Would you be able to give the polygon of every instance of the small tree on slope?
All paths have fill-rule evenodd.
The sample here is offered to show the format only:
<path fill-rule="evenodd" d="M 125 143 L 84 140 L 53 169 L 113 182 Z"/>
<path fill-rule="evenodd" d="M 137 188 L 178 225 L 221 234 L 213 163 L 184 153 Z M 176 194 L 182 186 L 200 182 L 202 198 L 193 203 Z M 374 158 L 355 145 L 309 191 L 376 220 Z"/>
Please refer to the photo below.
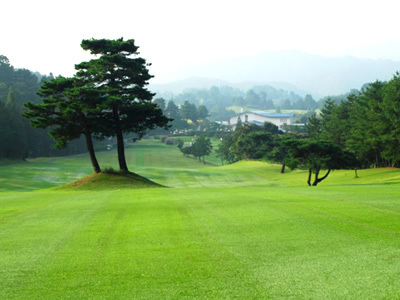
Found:
<path fill-rule="evenodd" d="M 291 169 L 300 168 L 308 169 L 309 173 L 307 182 L 309 186 L 315 186 L 322 181 L 327 178 L 331 171 L 337 169 L 348 169 L 357 167 L 358 163 L 353 154 L 343 150 L 339 147 L 327 141 L 307 139 L 299 140 L 292 139 L 283 142 L 288 148 L 288 158 L 286 163 Z M 319 176 L 321 170 L 328 170 L 324 176 L 320 177 Z M 315 174 L 315 179 L 311 185 L 311 178 L 313 173 Z"/>

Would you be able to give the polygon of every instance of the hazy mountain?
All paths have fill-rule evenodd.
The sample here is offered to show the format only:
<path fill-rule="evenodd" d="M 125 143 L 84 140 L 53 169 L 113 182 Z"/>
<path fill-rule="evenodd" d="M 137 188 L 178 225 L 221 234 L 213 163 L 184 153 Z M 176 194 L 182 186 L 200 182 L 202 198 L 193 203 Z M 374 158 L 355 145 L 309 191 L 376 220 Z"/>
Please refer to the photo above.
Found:
<path fill-rule="evenodd" d="M 303 97 L 311 92 L 299 88 L 291 84 L 284 82 L 267 82 L 269 83 L 252 81 L 234 83 L 218 79 L 207 78 L 199 77 L 192 77 L 185 79 L 176 81 L 164 84 L 150 84 L 149 89 L 153 92 L 155 92 L 162 96 L 168 96 L 168 94 L 175 94 L 179 94 L 186 90 L 191 89 L 208 89 L 214 86 L 219 87 L 227 86 L 240 89 L 244 92 L 257 86 L 262 86 L 267 85 L 279 90 L 284 90 L 289 92 L 293 92 Z"/>
<path fill-rule="evenodd" d="M 200 77 L 191 77 L 186 79 L 174 81 L 169 83 L 161 84 L 150 84 L 149 89 L 154 92 L 162 93 L 166 93 L 168 92 L 176 94 L 182 93 L 184 90 L 193 88 L 200 89 L 207 89 L 213 86 L 232 86 L 229 82 L 223 80 L 217 79 L 208 78 Z"/>
<path fill-rule="evenodd" d="M 228 58 L 213 63 L 200 65 L 186 69 L 180 71 L 179 77 L 183 78 L 197 76 L 196 80 L 185 80 L 171 84 L 169 88 L 177 90 L 179 86 L 186 88 L 192 87 L 205 88 L 215 85 L 229 85 L 239 87 L 243 85 L 251 88 L 251 85 L 268 84 L 275 87 L 277 82 L 284 90 L 292 90 L 299 94 L 310 93 L 316 98 L 328 95 L 335 95 L 345 93 L 352 89 L 360 89 L 363 84 L 377 80 L 389 80 L 396 71 L 400 70 L 400 61 L 378 60 L 350 57 L 327 57 L 308 54 L 292 50 L 285 51 L 266 51 L 253 56 L 234 58 Z M 159 89 L 161 85 L 157 85 L 155 90 Z M 203 79 L 212 77 L 217 79 Z M 197 84 L 191 87 L 190 84 Z"/>

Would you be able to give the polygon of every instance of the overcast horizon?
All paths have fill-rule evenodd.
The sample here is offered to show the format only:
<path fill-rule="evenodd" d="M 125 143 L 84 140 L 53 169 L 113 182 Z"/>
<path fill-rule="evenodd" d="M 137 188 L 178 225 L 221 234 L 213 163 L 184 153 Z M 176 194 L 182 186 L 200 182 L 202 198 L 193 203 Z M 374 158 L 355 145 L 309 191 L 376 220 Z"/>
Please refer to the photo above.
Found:
<path fill-rule="evenodd" d="M 159 83 L 177 80 L 172 76 L 185 68 L 228 58 L 248 56 L 271 50 L 275 51 L 291 49 L 307 53 L 325 56 L 350 56 L 375 59 L 388 59 L 400 61 L 400 34 L 397 29 L 397 12 L 400 5 L 394 0 L 372 1 L 326 1 L 308 0 L 300 2 L 292 0 L 278 2 L 250 0 L 245 3 L 241 1 L 214 1 L 208 0 L 200 2 L 179 0 L 165 1 L 150 0 L 145 2 L 117 0 L 112 2 L 112 6 L 106 1 L 58 1 L 40 0 L 35 2 L 25 0 L 21 1 L 7 1 L 3 4 L 4 14 L 0 20 L 1 32 L 0 54 L 8 57 L 11 64 L 17 68 L 25 68 L 45 74 L 71 76 L 74 72 L 74 65 L 82 61 L 90 59 L 90 55 L 80 48 L 81 39 L 98 38 L 117 38 L 134 39 L 139 47 L 140 55 L 152 64 L 151 73 L 156 77 L 150 82 Z"/>

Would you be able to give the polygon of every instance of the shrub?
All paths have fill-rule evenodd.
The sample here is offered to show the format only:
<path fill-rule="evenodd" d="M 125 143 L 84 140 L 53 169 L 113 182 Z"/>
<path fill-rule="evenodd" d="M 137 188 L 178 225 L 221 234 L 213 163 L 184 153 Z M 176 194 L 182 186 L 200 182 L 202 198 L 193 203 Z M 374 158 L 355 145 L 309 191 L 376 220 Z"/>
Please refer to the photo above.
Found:
<path fill-rule="evenodd" d="M 177 141 L 175 139 L 171 138 L 167 138 L 165 141 L 166 144 L 169 145 L 173 145 L 177 144 Z"/>
<path fill-rule="evenodd" d="M 115 171 L 112 167 L 104 167 L 106 168 L 102 169 L 102 172 L 108 174 L 115 174 L 119 172 Z"/>
<path fill-rule="evenodd" d="M 178 138 L 177 140 L 176 138 L 177 146 L 180 150 L 182 147 L 183 147 L 184 143 L 183 139 Z"/>
<path fill-rule="evenodd" d="M 192 147 L 190 146 L 186 146 L 188 147 L 184 147 L 180 148 L 180 151 L 185 155 L 191 155 L 192 153 Z"/>

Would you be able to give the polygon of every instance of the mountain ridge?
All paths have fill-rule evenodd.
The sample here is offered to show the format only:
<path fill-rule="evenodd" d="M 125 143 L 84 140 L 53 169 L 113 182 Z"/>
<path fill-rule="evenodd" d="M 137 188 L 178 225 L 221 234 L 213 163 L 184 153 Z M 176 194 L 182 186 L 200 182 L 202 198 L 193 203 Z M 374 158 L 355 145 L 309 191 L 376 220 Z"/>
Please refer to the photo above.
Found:
<path fill-rule="evenodd" d="M 390 79 L 400 68 L 400 62 L 387 59 L 377 59 L 361 58 L 350 56 L 334 57 L 310 54 L 294 50 L 287 50 L 283 51 L 264 51 L 255 55 L 236 58 L 227 58 L 211 63 L 202 64 L 179 71 L 179 80 L 165 84 L 151 84 L 155 91 L 160 90 L 166 91 L 169 87 L 171 90 L 179 90 L 179 81 L 186 88 L 207 88 L 213 86 L 228 85 L 234 87 L 244 86 L 250 89 L 251 85 L 260 85 L 265 84 L 276 87 L 276 82 L 288 90 L 302 95 L 309 93 L 318 98 L 346 93 L 353 89 L 360 89 L 364 84 L 378 80 L 384 81 Z M 192 78 L 202 79 L 202 84 L 196 83 Z M 181 91 L 184 89 L 181 84 Z M 287 89 L 286 86 L 292 86 Z"/>

